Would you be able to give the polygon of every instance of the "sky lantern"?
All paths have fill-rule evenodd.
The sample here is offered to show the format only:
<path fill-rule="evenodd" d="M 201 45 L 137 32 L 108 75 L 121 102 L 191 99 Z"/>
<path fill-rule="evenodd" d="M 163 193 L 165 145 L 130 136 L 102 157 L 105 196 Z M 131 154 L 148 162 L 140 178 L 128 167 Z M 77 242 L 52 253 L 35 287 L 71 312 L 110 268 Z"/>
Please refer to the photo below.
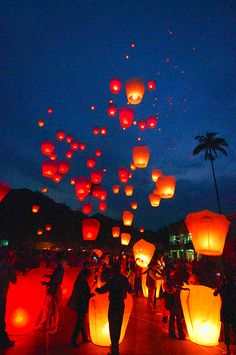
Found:
<path fill-rule="evenodd" d="M 0 180 L 0 203 L 4 198 L 8 193 L 9 193 L 11 189 L 10 185 Z"/>
<path fill-rule="evenodd" d="M 70 150 L 66 152 L 66 157 L 67 159 L 71 159 L 73 157 L 74 153 L 74 152 Z"/>
<path fill-rule="evenodd" d="M 87 197 L 91 190 L 91 181 L 87 178 L 80 177 L 76 179 L 75 186 L 77 198 L 81 201 L 82 201 Z"/>
<path fill-rule="evenodd" d="M 112 188 L 112 190 L 114 194 L 118 194 L 120 189 L 120 186 L 118 185 L 113 185 Z"/>
<path fill-rule="evenodd" d="M 142 100 L 143 96 L 145 92 L 145 86 L 143 80 L 139 78 L 133 78 L 125 82 L 125 87 L 127 98 L 129 103 L 134 105 L 139 104 Z"/>
<path fill-rule="evenodd" d="M 47 160 L 42 162 L 42 173 L 43 177 L 51 178 L 57 173 L 58 167 L 58 163 L 55 161 Z"/>
<path fill-rule="evenodd" d="M 93 184 L 100 184 L 102 182 L 103 176 L 103 172 L 99 170 L 94 170 L 90 172 L 90 174 L 91 180 Z"/>
<path fill-rule="evenodd" d="M 130 163 L 130 169 L 134 171 L 136 170 L 136 167 L 134 163 L 132 163 L 134 162 Z"/>
<path fill-rule="evenodd" d="M 141 232 L 139 233 L 144 233 L 145 229 L 142 227 L 140 227 L 139 231 Z"/>
<path fill-rule="evenodd" d="M 58 131 L 57 134 L 56 138 L 57 136 L 57 140 L 62 141 L 64 140 L 66 136 L 65 132 L 61 131 Z"/>
<path fill-rule="evenodd" d="M 155 116 L 151 116 L 147 118 L 147 126 L 152 129 L 155 128 L 156 128 L 157 124 L 157 118 Z"/>
<path fill-rule="evenodd" d="M 39 236 L 43 235 L 43 229 L 42 228 L 38 228 L 37 231 L 37 235 Z"/>
<path fill-rule="evenodd" d="M 127 168 L 123 167 L 121 167 L 120 169 L 119 167 L 118 173 L 121 183 L 127 183 L 129 179 L 129 170 Z"/>
<path fill-rule="evenodd" d="M 158 207 L 160 204 L 161 199 L 159 195 L 152 193 L 154 194 L 149 194 L 149 200 L 152 207 Z"/>
<path fill-rule="evenodd" d="M 133 159 L 134 163 L 137 169 L 138 168 L 146 168 L 148 164 L 150 156 L 150 154 L 148 146 L 135 146 L 132 151 Z"/>
<path fill-rule="evenodd" d="M 112 235 L 115 239 L 116 238 L 120 236 L 120 227 L 118 226 L 114 226 L 112 229 Z"/>
<path fill-rule="evenodd" d="M 96 157 L 100 157 L 102 155 L 102 151 L 98 149 L 94 151 L 96 152 L 95 153 Z"/>
<path fill-rule="evenodd" d="M 58 164 L 58 170 L 60 174 L 67 174 L 69 172 L 70 168 L 70 163 L 68 161 L 64 160 L 65 161 L 60 161 Z"/>
<path fill-rule="evenodd" d="M 100 202 L 98 207 L 101 212 L 102 212 L 106 211 L 107 205 L 108 204 L 104 201 L 103 201 L 101 202 Z"/>
<path fill-rule="evenodd" d="M 98 294 L 91 298 L 89 304 L 89 321 L 90 333 L 93 344 L 100 346 L 105 346 L 107 347 L 111 345 L 110 335 L 109 331 L 108 312 L 109 304 L 108 293 L 103 294 Z M 121 333 L 119 343 L 123 341 L 128 323 L 132 309 L 133 302 L 131 294 L 127 294 L 127 296 L 123 303 L 125 303 L 124 314 L 122 322 Z"/>
<path fill-rule="evenodd" d="M 110 80 L 110 89 L 111 93 L 116 94 L 118 94 L 120 92 L 122 85 L 122 84 L 121 80 L 117 78 L 114 78 Z"/>
<path fill-rule="evenodd" d="M 86 148 L 86 144 L 84 143 L 80 143 L 79 147 L 81 151 L 84 151 Z"/>
<path fill-rule="evenodd" d="M 140 130 L 145 130 L 147 126 L 147 122 L 145 120 L 142 120 L 138 121 L 138 126 Z"/>
<path fill-rule="evenodd" d="M 102 201 L 105 201 L 107 197 L 107 191 L 102 188 L 102 187 L 98 185 L 94 185 L 92 189 L 92 193 L 93 197 L 98 199 Z"/>
<path fill-rule="evenodd" d="M 71 178 L 70 180 L 70 184 L 73 185 L 75 185 L 76 181 L 76 179 L 75 178 Z"/>
<path fill-rule="evenodd" d="M 152 171 L 152 180 L 153 182 L 157 182 L 157 181 L 159 178 L 160 177 L 164 175 L 162 174 L 161 170 L 155 170 L 157 169 L 153 170 Z"/>
<path fill-rule="evenodd" d="M 66 136 L 66 142 L 69 144 L 71 144 L 74 139 L 74 136 L 73 135 L 70 135 Z"/>
<path fill-rule="evenodd" d="M 220 317 L 221 300 L 220 295 L 216 296 L 213 295 L 214 290 L 208 287 L 200 285 L 184 285 L 190 290 L 181 290 L 180 295 L 181 302 L 184 316 L 189 338 L 193 342 L 205 346 L 217 346 L 219 338 L 221 326 Z"/>
<path fill-rule="evenodd" d="M 95 240 L 97 237 L 100 227 L 100 222 L 97 220 L 93 218 L 84 218 L 82 222 L 82 229 L 83 239 L 86 240 Z"/>
<path fill-rule="evenodd" d="M 38 213 L 40 208 L 40 206 L 38 205 L 33 205 L 32 208 L 32 213 Z"/>
<path fill-rule="evenodd" d="M 108 107 L 107 113 L 108 111 L 108 116 L 113 117 L 115 117 L 117 113 L 117 108 L 115 104 L 110 104 Z"/>
<path fill-rule="evenodd" d="M 93 249 L 92 252 L 97 255 L 98 259 L 99 258 L 101 257 L 103 253 L 102 250 L 98 249 Z"/>
<path fill-rule="evenodd" d="M 57 158 L 57 153 L 52 153 L 49 157 L 49 159 L 55 161 Z"/>
<path fill-rule="evenodd" d="M 155 247 L 154 244 L 150 243 L 143 239 L 141 239 L 133 245 L 133 250 L 134 258 L 136 262 L 137 265 L 143 268 L 149 267 L 148 266 L 152 258 L 155 251 Z"/>
<path fill-rule="evenodd" d="M 47 231 L 51 231 L 52 229 L 52 225 L 51 224 L 47 224 L 45 227 L 46 232 Z"/>
<path fill-rule="evenodd" d="M 47 112 L 49 115 L 53 113 L 53 108 L 52 107 L 48 107 Z"/>
<path fill-rule="evenodd" d="M 101 135 L 106 135 L 107 133 L 107 128 L 105 127 L 101 127 L 100 132 Z"/>
<path fill-rule="evenodd" d="M 127 245 L 125 246 L 129 245 L 131 239 L 131 235 L 128 233 L 123 233 L 125 232 L 121 233 L 121 244 L 123 245 Z"/>
<path fill-rule="evenodd" d="M 52 180 L 56 183 L 60 183 L 62 179 L 62 175 L 57 173 L 54 175 L 53 174 Z"/>
<path fill-rule="evenodd" d="M 42 142 L 41 147 L 41 151 L 43 155 L 45 155 L 50 156 L 53 152 L 55 148 L 55 146 L 54 142 L 48 140 L 44 140 L 46 141 Z"/>
<path fill-rule="evenodd" d="M 38 127 L 43 127 L 45 125 L 45 121 L 40 119 L 39 121 L 38 119 Z"/>
<path fill-rule="evenodd" d="M 129 211 L 123 211 L 122 220 L 123 218 L 123 224 L 126 226 L 131 226 L 132 224 L 134 215 Z"/>
<path fill-rule="evenodd" d="M 160 177 L 159 177 L 156 183 L 156 186 L 155 193 L 159 195 L 161 198 L 166 199 L 172 198 L 174 196 L 176 183 L 176 177 L 174 176 L 162 176 Z"/>
<path fill-rule="evenodd" d="M 132 125 L 134 117 L 134 112 L 132 108 L 120 108 L 119 113 L 119 118 L 120 124 L 122 128 L 128 128 Z"/>
<path fill-rule="evenodd" d="M 223 215 L 212 212 L 208 210 L 203 211 L 189 214 L 185 219 L 185 223 L 192 238 L 192 242 L 194 246 L 195 252 L 200 254 L 212 256 L 218 256 L 222 255 L 223 250 L 230 223 L 228 219 Z"/>
<path fill-rule="evenodd" d="M 71 148 L 73 151 L 77 151 L 80 147 L 80 143 L 77 141 L 73 141 L 71 144 Z"/>
<path fill-rule="evenodd" d="M 46 193 L 48 189 L 47 188 L 46 186 L 43 186 L 41 190 L 43 192 L 41 193 Z"/>
<path fill-rule="evenodd" d="M 136 210 L 138 207 L 138 203 L 135 201 L 133 201 L 129 204 L 131 205 L 131 209 Z"/>
<path fill-rule="evenodd" d="M 147 86 L 148 90 L 150 90 L 151 91 L 156 89 L 156 81 L 154 80 L 148 80 L 148 82 Z"/>
<path fill-rule="evenodd" d="M 93 208 L 93 205 L 90 203 L 85 203 L 83 206 L 82 211 L 84 214 L 89 215 L 91 212 Z"/>
<path fill-rule="evenodd" d="M 134 187 L 131 185 L 126 185 L 124 188 L 125 195 L 128 196 L 132 196 L 133 195 Z"/>
<path fill-rule="evenodd" d="M 88 168 L 94 168 L 96 164 L 96 159 L 92 158 L 88 158 L 86 164 Z"/>
<path fill-rule="evenodd" d="M 100 132 L 100 128 L 96 127 L 95 128 L 94 127 L 92 131 L 93 135 L 98 135 Z"/>

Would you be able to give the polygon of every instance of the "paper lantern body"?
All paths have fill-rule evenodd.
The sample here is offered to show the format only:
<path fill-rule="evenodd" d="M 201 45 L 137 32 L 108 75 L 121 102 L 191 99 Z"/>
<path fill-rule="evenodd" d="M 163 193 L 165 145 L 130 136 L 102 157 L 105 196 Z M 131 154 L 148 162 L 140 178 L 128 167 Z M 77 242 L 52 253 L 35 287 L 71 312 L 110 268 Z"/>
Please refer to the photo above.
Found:
<path fill-rule="evenodd" d="M 139 233 L 144 233 L 145 229 L 142 227 L 140 227 L 139 231 L 141 232 Z"/>
<path fill-rule="evenodd" d="M 118 94 L 120 92 L 122 85 L 122 84 L 121 80 L 117 78 L 114 78 L 110 80 L 110 91 L 114 94 Z"/>
<path fill-rule="evenodd" d="M 72 144 L 70 143 L 74 140 L 74 136 L 73 135 L 69 135 L 67 136 L 66 137 L 66 141 L 68 144 Z"/>
<path fill-rule="evenodd" d="M 95 240 L 97 237 L 100 227 L 100 222 L 97 220 L 93 218 L 87 218 L 82 221 L 82 229 L 83 239 L 86 240 Z"/>
<path fill-rule="evenodd" d="M 93 249 L 92 252 L 96 254 L 99 258 L 101 257 L 103 253 L 102 254 L 102 250 L 98 249 Z"/>
<path fill-rule="evenodd" d="M 38 212 L 40 208 L 40 206 L 38 205 L 33 205 L 32 208 L 32 212 L 34 213 L 38 213 Z"/>
<path fill-rule="evenodd" d="M 48 160 L 43 162 L 42 163 L 42 173 L 43 177 L 51 178 L 56 174 L 58 169 L 58 165 L 57 162 Z"/>
<path fill-rule="evenodd" d="M 146 266 L 147 268 L 152 258 L 155 251 L 155 246 L 151 243 L 150 243 L 143 239 L 141 239 L 133 245 L 133 250 L 134 258 L 138 266 L 146 268 Z"/>
<path fill-rule="evenodd" d="M 135 146 L 132 151 L 133 159 L 134 163 L 137 168 L 146 168 L 148 164 L 150 156 L 149 148 L 146 146 Z"/>
<path fill-rule="evenodd" d="M 156 128 L 157 124 L 157 118 L 153 116 L 149 116 L 151 117 L 148 117 L 147 122 L 147 126 L 152 129 Z"/>
<path fill-rule="evenodd" d="M 126 168 L 120 168 L 118 172 L 118 173 L 121 183 L 127 183 L 129 179 L 129 170 Z"/>
<path fill-rule="evenodd" d="M 98 158 L 99 157 L 102 155 L 102 151 L 98 149 L 96 151 L 95 149 L 95 154 Z"/>
<path fill-rule="evenodd" d="M 101 135 L 106 135 L 107 133 L 107 128 L 105 127 L 101 127 L 100 132 Z"/>
<path fill-rule="evenodd" d="M 88 168 L 94 168 L 96 164 L 96 159 L 92 158 L 88 158 L 86 164 Z"/>
<path fill-rule="evenodd" d="M 109 106 L 107 112 L 108 112 L 108 116 L 113 117 L 115 117 L 117 113 L 117 109 L 116 105 L 112 104 L 110 105 Z"/>
<path fill-rule="evenodd" d="M 136 170 L 136 167 L 134 163 L 132 163 L 134 162 L 130 163 L 130 169 L 134 171 Z"/>
<path fill-rule="evenodd" d="M 175 176 L 162 176 L 160 177 L 159 177 L 156 183 L 156 188 L 154 193 L 158 195 L 162 198 L 164 199 L 168 199 L 173 197 L 175 192 L 176 180 Z"/>
<path fill-rule="evenodd" d="M 94 170 L 90 172 L 90 174 L 91 180 L 93 184 L 100 184 L 102 182 L 103 176 L 103 172 L 98 170 Z"/>
<path fill-rule="evenodd" d="M 152 207 L 158 207 L 160 204 L 161 199 L 159 195 L 155 194 L 150 194 L 149 196 L 149 200 Z"/>
<path fill-rule="evenodd" d="M 125 185 L 124 192 L 125 190 L 125 195 L 128 196 L 132 196 L 133 195 L 134 187 L 131 185 L 127 185 L 126 187 Z"/>
<path fill-rule="evenodd" d="M 200 254 L 213 256 L 217 256 L 222 255 L 223 250 L 227 233 L 229 228 L 230 223 L 227 218 L 223 215 L 222 215 L 206 210 L 203 211 L 189 214 L 185 219 L 185 223 L 192 237 L 192 241 L 194 246 L 195 252 Z"/>
<path fill-rule="evenodd" d="M 132 201 L 131 204 L 131 209 L 136 210 L 138 207 L 138 203 L 136 201 Z"/>
<path fill-rule="evenodd" d="M 128 128 L 132 125 L 134 117 L 134 113 L 133 109 L 129 108 L 121 108 L 119 111 L 119 118 L 120 124 L 122 128 Z"/>
<path fill-rule="evenodd" d="M 46 232 L 47 231 L 51 231 L 52 229 L 52 225 L 51 224 L 47 224 L 45 227 Z"/>
<path fill-rule="evenodd" d="M 63 131 L 58 131 L 57 134 L 57 140 L 61 141 L 65 139 L 66 135 Z"/>
<path fill-rule="evenodd" d="M 145 92 L 145 86 L 143 80 L 139 78 L 132 78 L 125 83 L 125 87 L 127 98 L 129 103 L 134 105 L 139 104 L 142 100 L 143 96 Z"/>
<path fill-rule="evenodd" d="M 131 226 L 133 221 L 133 214 L 129 211 L 123 211 L 123 217 L 122 215 L 124 225 L 127 226 Z"/>
<path fill-rule="evenodd" d="M 57 154 L 56 153 L 52 153 L 49 157 L 49 159 L 55 161 L 57 158 Z"/>
<path fill-rule="evenodd" d="M 99 203 L 99 210 L 102 212 L 106 211 L 107 205 L 108 204 L 104 201 L 103 201 Z"/>
<path fill-rule="evenodd" d="M 73 157 L 74 153 L 74 152 L 70 150 L 66 152 L 66 157 L 67 159 L 71 159 Z"/>
<path fill-rule="evenodd" d="M 93 131 L 93 135 L 98 135 L 100 133 L 100 129 L 98 127 L 94 127 L 96 128 L 93 128 L 92 133 Z"/>
<path fill-rule="evenodd" d="M 83 178 L 81 177 L 76 179 L 75 184 L 76 194 L 79 200 L 81 201 L 86 197 L 87 197 L 91 190 L 91 181 L 87 178 Z"/>
<path fill-rule="evenodd" d="M 214 296 L 213 294 L 214 290 L 208 287 L 203 286 L 199 285 L 184 285 L 191 290 L 189 291 L 181 290 L 180 297 L 184 316 L 188 332 L 189 338 L 191 341 L 200 345 L 209 346 L 217 346 L 219 337 L 221 325 L 220 320 L 220 315 L 221 301 L 220 296 Z"/>
<path fill-rule="evenodd" d="M 45 125 L 45 121 L 43 120 L 38 120 L 38 125 L 39 127 L 43 127 Z"/>
<path fill-rule="evenodd" d="M 73 141 L 71 144 L 71 148 L 73 151 L 77 151 L 80 147 L 80 143 L 77 141 Z"/>
<path fill-rule="evenodd" d="M 49 156 L 52 154 L 55 148 L 55 146 L 54 142 L 47 140 L 48 141 L 44 141 L 41 145 L 41 148 L 42 154 Z"/>
<path fill-rule="evenodd" d="M 60 174 L 55 174 L 52 178 L 52 180 L 56 183 L 57 183 L 61 182 L 62 178 L 62 175 Z"/>
<path fill-rule="evenodd" d="M 114 226 L 112 229 L 112 235 L 115 239 L 116 238 L 120 236 L 120 227 L 118 226 Z"/>
<path fill-rule="evenodd" d="M 65 160 L 66 161 L 60 161 L 58 164 L 58 172 L 61 174 L 67 174 L 69 172 L 70 168 L 70 164 L 69 162 Z"/>
<path fill-rule="evenodd" d="M 93 208 L 92 204 L 88 203 L 85 203 L 83 206 L 82 211 L 84 214 L 89 215 L 91 212 Z"/>
<path fill-rule="evenodd" d="M 156 89 L 156 81 L 154 80 L 148 80 L 148 82 L 147 86 L 148 90 L 151 90 L 149 91 L 154 90 Z"/>
<path fill-rule="evenodd" d="M 131 235 L 128 233 L 121 233 L 121 244 L 123 245 L 127 245 L 125 246 L 129 245 L 129 243 L 131 239 Z"/>
<path fill-rule="evenodd" d="M 157 181 L 159 178 L 160 177 L 164 175 L 162 174 L 161 170 L 152 170 L 152 180 L 153 182 L 157 182 Z"/>
<path fill-rule="evenodd" d="M 138 126 L 140 130 L 145 130 L 147 126 L 147 122 L 143 120 L 141 120 L 138 122 Z"/>
<path fill-rule="evenodd" d="M 89 304 L 89 319 L 90 333 L 92 341 L 95 345 L 103 346 L 107 346 L 107 347 L 111 345 L 109 330 L 108 315 L 109 301 L 108 297 L 108 293 L 104 293 L 106 294 L 97 295 L 91 298 Z M 125 301 L 125 306 L 120 338 L 119 343 L 123 341 L 126 330 L 130 316 L 132 308 L 133 303 L 131 295 L 127 294 Z"/>
<path fill-rule="evenodd" d="M 114 185 L 112 188 L 112 190 L 114 194 L 118 194 L 120 189 L 119 185 Z"/>
<path fill-rule="evenodd" d="M 86 144 L 84 143 L 80 143 L 79 148 L 82 152 L 83 151 L 86 149 Z"/>

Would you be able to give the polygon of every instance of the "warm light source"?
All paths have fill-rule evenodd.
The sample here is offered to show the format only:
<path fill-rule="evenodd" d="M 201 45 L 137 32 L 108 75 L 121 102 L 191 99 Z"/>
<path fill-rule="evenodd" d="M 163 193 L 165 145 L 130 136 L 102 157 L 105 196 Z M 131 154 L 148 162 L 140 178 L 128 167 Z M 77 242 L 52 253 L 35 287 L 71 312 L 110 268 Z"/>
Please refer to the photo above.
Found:
<path fill-rule="evenodd" d="M 86 240 L 95 240 L 97 237 L 100 227 L 100 222 L 97 220 L 93 218 L 85 218 L 82 222 L 82 229 L 83 239 Z"/>
<path fill-rule="evenodd" d="M 120 227 L 118 226 L 114 226 L 112 229 L 112 235 L 115 239 L 116 238 L 120 236 Z"/>
<path fill-rule="evenodd" d="M 127 97 L 129 103 L 135 105 L 140 103 L 142 99 L 145 92 L 145 86 L 143 80 L 139 78 L 133 78 L 126 81 L 125 86 L 126 93 Z"/>
<path fill-rule="evenodd" d="M 175 176 L 163 176 L 159 177 L 156 183 L 156 188 L 154 191 L 154 193 L 158 195 L 162 198 L 164 199 L 168 199 L 173 197 L 175 192 L 176 180 Z"/>
<path fill-rule="evenodd" d="M 32 212 L 34 213 L 38 213 L 38 212 L 40 208 L 40 206 L 38 205 L 33 205 L 32 208 Z"/>
<path fill-rule="evenodd" d="M 133 161 L 136 167 L 139 168 L 146 168 L 148 164 L 150 156 L 149 148 L 146 146 L 134 146 L 132 152 L 133 157 Z"/>
<path fill-rule="evenodd" d="M 114 194 L 118 194 L 120 189 L 119 185 L 113 185 L 112 188 L 112 190 Z"/>
<path fill-rule="evenodd" d="M 133 221 L 133 217 L 134 217 L 132 213 L 129 211 L 123 211 L 123 217 L 122 215 L 124 225 L 127 226 L 131 226 Z"/>
<path fill-rule="evenodd" d="M 131 239 L 131 235 L 128 233 L 121 233 L 121 244 L 123 245 L 127 245 L 125 246 L 129 245 L 129 243 Z"/>
<path fill-rule="evenodd" d="M 128 128 L 132 125 L 134 117 L 134 112 L 132 108 L 120 108 L 119 113 L 119 118 L 120 124 L 122 128 Z"/>
<path fill-rule="evenodd" d="M 162 174 L 161 170 L 155 170 L 157 169 L 153 170 L 152 171 L 152 180 L 153 182 L 157 182 L 158 179 L 162 176 L 164 175 Z"/>
<path fill-rule="evenodd" d="M 161 199 L 159 195 L 155 194 L 150 194 L 149 196 L 149 200 L 152 207 L 158 207 L 160 204 Z"/>
<path fill-rule="evenodd" d="M 138 266 L 146 268 L 149 264 L 152 258 L 155 251 L 155 246 L 151 243 L 150 243 L 143 239 L 141 239 L 133 245 L 133 250 L 134 258 Z"/>
<path fill-rule="evenodd" d="M 131 185 L 126 185 L 124 189 L 125 195 L 128 196 L 132 196 L 133 195 L 134 187 Z"/>
<path fill-rule="evenodd" d="M 135 210 L 138 208 L 138 203 L 136 201 L 132 201 L 131 204 L 130 204 L 132 209 Z"/>

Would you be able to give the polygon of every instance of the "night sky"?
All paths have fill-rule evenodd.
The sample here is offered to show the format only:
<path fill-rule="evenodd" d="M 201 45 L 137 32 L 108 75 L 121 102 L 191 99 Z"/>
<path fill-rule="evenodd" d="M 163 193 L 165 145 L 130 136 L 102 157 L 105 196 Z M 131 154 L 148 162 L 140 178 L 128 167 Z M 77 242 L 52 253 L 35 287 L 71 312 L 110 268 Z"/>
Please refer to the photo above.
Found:
<path fill-rule="evenodd" d="M 182 219 L 190 212 L 208 209 L 218 212 L 210 163 L 205 161 L 203 156 L 192 157 L 192 151 L 196 144 L 194 137 L 210 131 L 218 132 L 229 144 L 228 157 L 220 155 L 216 162 L 216 171 L 224 214 L 236 213 L 236 122 L 235 66 L 236 8 L 234 1 L 168 1 L 122 1 L 41 1 L 32 1 L 7 1 L 1 3 L 1 115 L 0 126 L 1 134 L 0 179 L 10 184 L 14 188 L 27 188 L 40 191 L 45 184 L 48 188 L 47 196 L 81 211 L 82 205 L 75 196 L 74 187 L 70 185 L 70 177 L 89 176 L 85 160 L 94 154 L 94 149 L 102 149 L 103 155 L 98 160 L 98 168 L 108 168 L 102 184 L 109 192 L 106 215 L 120 219 L 123 210 L 128 209 L 131 200 L 139 201 L 139 209 L 135 212 L 134 225 L 155 229 Z M 158 81 L 156 91 L 146 91 L 142 103 L 135 108 L 135 119 L 145 119 L 148 115 L 159 114 L 157 129 L 141 132 L 136 125 L 123 132 L 118 119 L 107 117 L 108 100 L 112 98 L 119 107 L 127 107 L 124 87 L 119 95 L 112 95 L 109 90 L 109 80 L 114 77 L 120 77 L 123 83 L 134 76 Z M 41 176 L 41 163 L 44 159 L 39 145 L 46 139 L 54 140 L 58 129 L 74 135 L 79 141 L 87 144 L 87 151 L 74 153 L 71 171 L 59 185 Z M 119 183 L 118 168 L 122 166 L 128 167 L 132 159 L 132 147 L 138 144 L 137 139 L 140 135 L 142 143 L 149 146 L 152 155 L 147 169 L 137 169 L 131 182 L 135 189 L 134 198 L 125 197 L 124 192 L 114 196 L 110 186 Z M 151 208 L 148 198 L 155 186 L 151 179 L 152 168 L 160 169 L 167 175 L 176 175 L 177 181 L 175 198 L 168 200 L 162 200 L 159 208 Z M 92 130 L 95 126 L 108 128 L 107 136 L 92 136 Z M 66 143 L 57 143 L 58 156 L 63 159 L 66 149 Z M 42 129 L 36 125 L 39 118 L 44 119 L 46 123 Z M 53 107 L 54 111 L 52 115 L 47 114 L 47 107 Z M 95 110 L 91 111 L 91 105 L 95 105 Z M 96 203 L 93 212 L 97 212 Z"/>

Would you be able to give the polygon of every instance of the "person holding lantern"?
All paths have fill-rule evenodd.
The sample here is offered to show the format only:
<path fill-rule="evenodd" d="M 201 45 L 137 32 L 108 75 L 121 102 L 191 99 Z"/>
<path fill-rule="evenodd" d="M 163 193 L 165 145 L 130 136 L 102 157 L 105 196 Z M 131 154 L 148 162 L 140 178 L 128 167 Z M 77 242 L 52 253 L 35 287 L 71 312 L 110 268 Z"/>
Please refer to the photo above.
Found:
<path fill-rule="evenodd" d="M 109 281 L 103 286 L 94 290 L 98 293 L 101 294 L 109 292 L 109 301 L 110 301 L 108 313 L 109 328 L 111 341 L 111 351 L 110 355 L 119 355 L 119 342 L 124 311 L 124 299 L 126 299 L 126 294 L 133 292 L 132 288 L 127 278 L 120 273 L 120 265 L 117 261 L 113 265 L 113 275 Z"/>

